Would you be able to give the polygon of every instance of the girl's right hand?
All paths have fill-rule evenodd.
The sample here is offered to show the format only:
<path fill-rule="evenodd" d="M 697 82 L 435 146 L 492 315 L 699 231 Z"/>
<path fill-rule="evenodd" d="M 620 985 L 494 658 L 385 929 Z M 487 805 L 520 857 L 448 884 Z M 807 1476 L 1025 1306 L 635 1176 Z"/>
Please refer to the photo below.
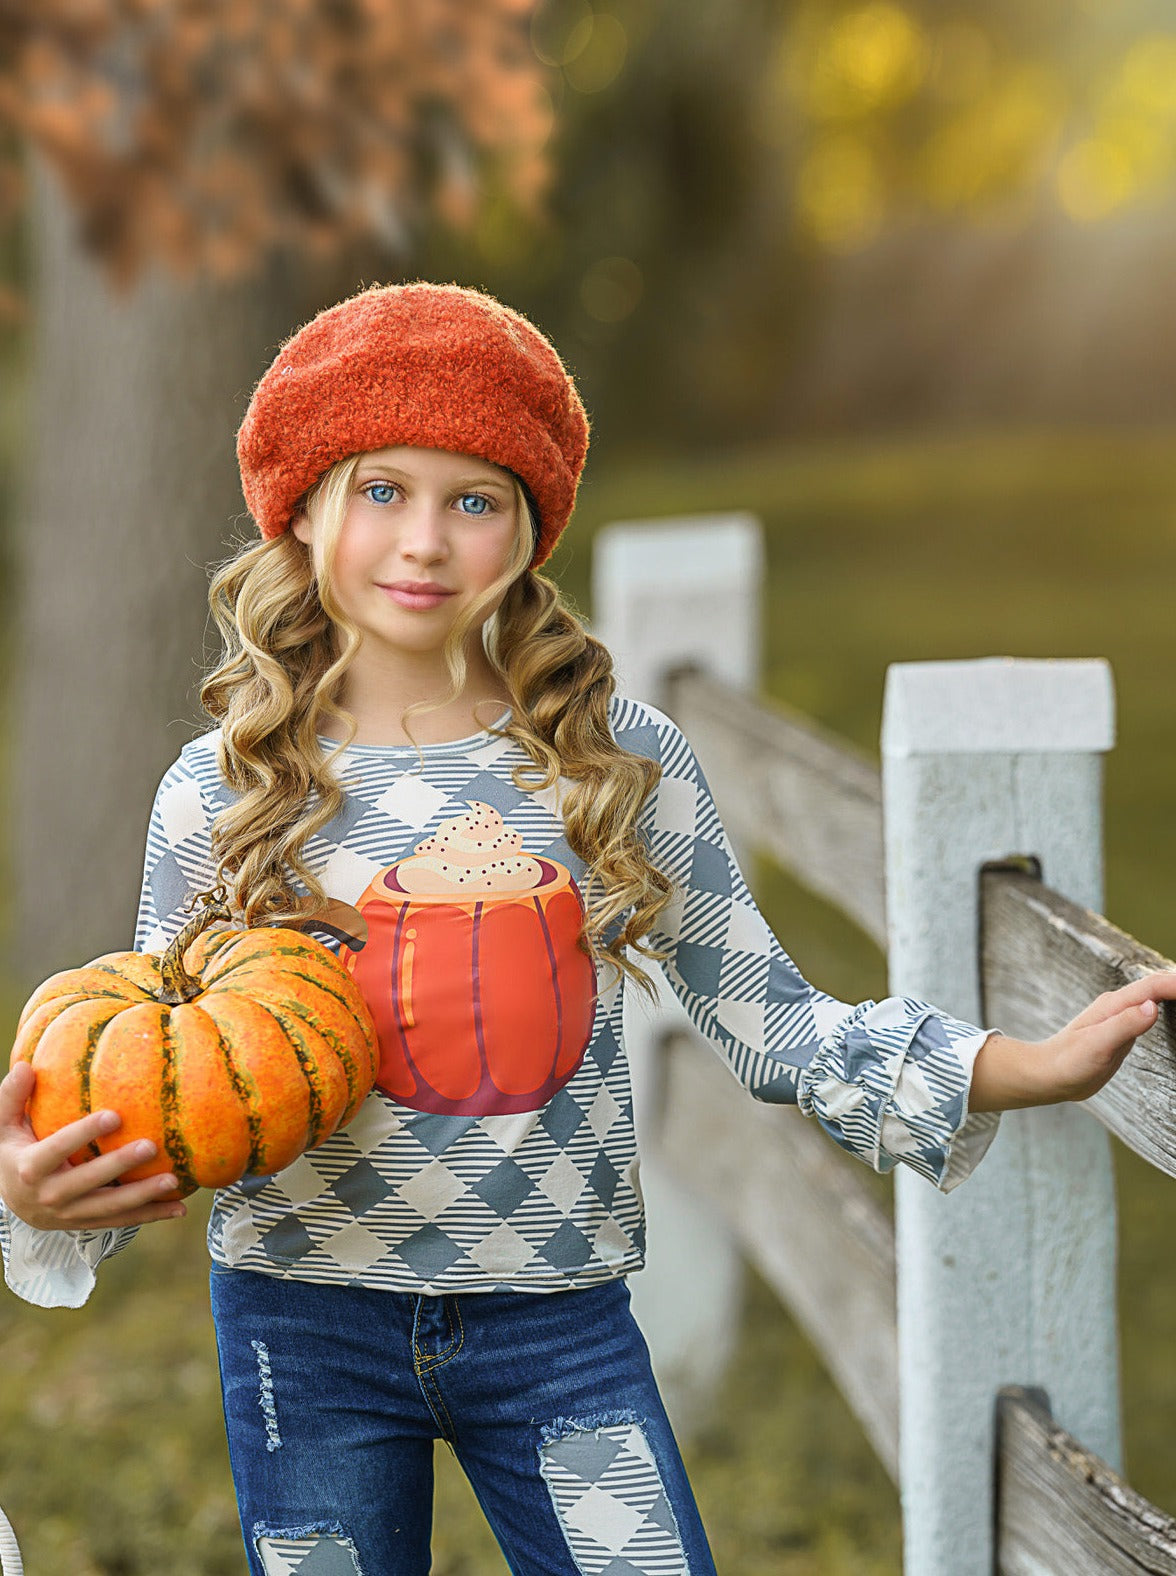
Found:
<path fill-rule="evenodd" d="M 176 1178 L 170 1173 L 114 1186 L 121 1173 L 153 1157 L 157 1147 L 148 1140 L 138 1140 L 75 1166 L 69 1163 L 68 1156 L 121 1124 L 118 1114 L 103 1110 L 74 1121 L 44 1139 L 37 1141 L 25 1110 L 37 1077 L 28 1062 L 18 1062 L 0 1083 L 0 1197 L 11 1212 L 32 1227 L 44 1230 L 100 1230 L 133 1226 L 186 1214 L 185 1206 L 175 1197 Z"/>

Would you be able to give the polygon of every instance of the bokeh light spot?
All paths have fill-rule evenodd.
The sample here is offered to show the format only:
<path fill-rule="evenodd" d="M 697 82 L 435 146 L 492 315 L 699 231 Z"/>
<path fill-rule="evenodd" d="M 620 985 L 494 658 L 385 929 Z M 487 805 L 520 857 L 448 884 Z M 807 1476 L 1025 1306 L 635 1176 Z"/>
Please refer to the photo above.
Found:
<path fill-rule="evenodd" d="M 807 91 L 811 110 L 819 116 L 835 118 L 862 114 L 903 102 L 917 90 L 928 69 L 931 51 L 922 28 L 904 9 L 886 0 L 875 1 L 851 11 L 832 24 L 818 53 Z"/>
<path fill-rule="evenodd" d="M 592 41 L 596 25 L 595 15 L 589 10 L 588 14 L 578 21 L 568 36 L 563 64 L 566 66 L 579 59 Z"/>
<path fill-rule="evenodd" d="M 976 100 L 963 106 L 932 133 L 922 153 L 919 183 L 924 195 L 933 206 L 947 210 L 1009 197 L 1039 180 L 1058 136 L 1066 108 L 1066 97 L 1056 77 L 1044 68 L 1025 64 L 1010 69 Z"/>
<path fill-rule="evenodd" d="M 1152 35 L 1136 42 L 1125 55 L 1118 74 L 1117 89 L 1127 101 L 1140 110 L 1155 117 L 1176 118 L 1176 37 L 1169 35 Z"/>
<path fill-rule="evenodd" d="M 611 85 L 623 67 L 628 49 L 628 34 L 619 19 L 607 12 L 597 12 L 591 21 L 589 32 L 574 58 L 570 59 L 564 66 L 565 77 L 571 87 L 581 93 L 599 92 Z"/>
<path fill-rule="evenodd" d="M 1102 219 L 1129 199 L 1136 185 L 1130 154 L 1124 147 L 1111 141 L 1095 137 L 1085 139 L 1069 149 L 1060 163 L 1057 176 L 1058 197 L 1064 210 L 1074 219 L 1089 223 Z"/>
<path fill-rule="evenodd" d="M 578 55 L 586 45 L 591 35 L 593 22 L 593 10 L 589 0 L 550 0 L 536 8 L 531 21 L 531 45 L 540 60 L 550 66 L 563 66 Z"/>
<path fill-rule="evenodd" d="M 643 293 L 644 284 L 642 272 L 632 259 L 622 256 L 611 256 L 599 260 L 587 269 L 580 283 L 580 299 L 585 311 L 595 320 L 602 323 L 619 323 L 632 312 L 638 304 Z"/>
<path fill-rule="evenodd" d="M 827 137 L 815 145 L 801 166 L 797 183 L 797 209 L 806 229 L 822 246 L 833 251 L 854 251 L 873 238 L 881 224 L 884 208 L 884 190 L 876 160 L 868 143 L 860 137 L 845 134 Z"/>

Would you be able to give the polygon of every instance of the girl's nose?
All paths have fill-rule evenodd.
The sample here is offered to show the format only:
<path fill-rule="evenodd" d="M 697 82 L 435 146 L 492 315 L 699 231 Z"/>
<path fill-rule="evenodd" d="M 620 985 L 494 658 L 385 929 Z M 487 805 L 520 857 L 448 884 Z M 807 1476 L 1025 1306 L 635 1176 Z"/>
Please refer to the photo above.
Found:
<path fill-rule="evenodd" d="M 405 510 L 401 517 L 400 547 L 405 556 L 432 561 L 445 557 L 448 551 L 447 522 L 443 504 L 424 498 L 416 498 Z"/>

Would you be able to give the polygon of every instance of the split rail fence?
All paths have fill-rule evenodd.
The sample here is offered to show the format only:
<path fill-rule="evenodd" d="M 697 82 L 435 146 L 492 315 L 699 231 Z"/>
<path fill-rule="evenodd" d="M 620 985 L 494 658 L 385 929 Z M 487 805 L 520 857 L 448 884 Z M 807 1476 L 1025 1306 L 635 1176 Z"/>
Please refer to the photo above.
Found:
<path fill-rule="evenodd" d="M 698 1260 L 717 1216 L 815 1343 L 902 1496 L 906 1576 L 1074 1576 L 1176 1572 L 1176 1523 L 1121 1480 L 1113 1193 L 1108 1131 L 1169 1176 L 1176 1176 L 1176 1039 L 1167 1008 L 1106 1089 L 1087 1103 L 1005 1113 L 989 1153 L 962 1185 L 946 1194 L 899 1166 L 894 1223 L 834 1144 L 798 1112 L 749 1100 L 666 991 L 660 1011 L 628 1026 L 638 1043 L 638 1119 L 651 1160 L 651 1290 L 643 1296 L 655 1361 L 707 1350 L 722 1321 L 723 1288 L 691 1316 L 672 1292 L 676 1269 L 653 1256 L 660 1213 Z M 891 994 L 920 997 L 962 1017 L 1028 1040 L 1050 1036 L 1096 995 L 1170 962 L 1102 917 L 1101 762 L 1114 737 L 1110 667 L 1100 659 L 897 664 L 887 672 L 881 767 L 804 716 L 754 698 L 763 563 L 757 521 L 741 516 L 615 525 L 599 535 L 594 573 L 594 629 L 614 649 L 624 689 L 666 709 L 695 748 L 737 849 L 764 853 L 851 918 L 887 952 Z"/>
<path fill-rule="evenodd" d="M 721 1357 L 741 1252 L 754 1262 L 812 1339 L 902 1495 L 906 1576 L 1176 1576 L 1176 1523 L 1122 1481 L 1115 1304 L 1115 1214 L 1108 1131 L 1169 1176 L 1176 1176 L 1176 1033 L 1166 1010 L 1104 1091 L 1084 1104 L 1006 1113 L 989 1153 L 961 1187 L 944 1195 L 900 1166 L 894 1224 L 834 1145 L 794 1111 L 753 1103 L 698 1038 L 666 989 L 659 1011 L 627 1021 L 652 1223 L 650 1265 L 633 1296 L 658 1361 L 680 1361 L 695 1381 Z M 626 691 L 665 706 L 695 747 L 737 847 L 766 854 L 848 915 L 887 952 L 891 989 L 1026 1040 L 1050 1036 L 1096 994 L 1171 963 L 1102 917 L 1101 757 L 1114 741 L 1110 668 L 1100 660 L 898 663 L 887 672 L 881 767 L 808 719 L 757 699 L 763 564 L 759 524 L 747 515 L 612 525 L 596 539 L 593 629 L 612 647 Z M 0 1558 L 6 1576 L 19 1572 L 19 1552 L 0 1514 Z"/>

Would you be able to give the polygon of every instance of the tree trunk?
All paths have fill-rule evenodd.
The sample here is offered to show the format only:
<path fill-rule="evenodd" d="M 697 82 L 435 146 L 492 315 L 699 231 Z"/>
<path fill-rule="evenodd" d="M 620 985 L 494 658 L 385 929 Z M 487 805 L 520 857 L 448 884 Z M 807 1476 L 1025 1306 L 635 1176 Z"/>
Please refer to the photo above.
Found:
<path fill-rule="evenodd" d="M 71 212 L 55 178 L 33 159 L 30 262 L 33 320 L 25 471 L 15 518 L 14 702 L 10 719 L 11 972 L 18 987 L 30 987 L 52 971 L 130 945 L 144 852 L 146 820 L 158 781 L 183 744 L 203 727 L 198 697 L 206 634 L 211 656 L 220 640 L 208 619 L 207 566 L 255 531 L 241 499 L 234 438 L 253 386 L 285 336 L 333 296 L 358 288 L 358 262 L 310 272 L 298 260 L 276 255 L 254 279 L 230 284 L 176 280 L 154 265 L 127 296 L 116 296 L 75 239 Z"/>

